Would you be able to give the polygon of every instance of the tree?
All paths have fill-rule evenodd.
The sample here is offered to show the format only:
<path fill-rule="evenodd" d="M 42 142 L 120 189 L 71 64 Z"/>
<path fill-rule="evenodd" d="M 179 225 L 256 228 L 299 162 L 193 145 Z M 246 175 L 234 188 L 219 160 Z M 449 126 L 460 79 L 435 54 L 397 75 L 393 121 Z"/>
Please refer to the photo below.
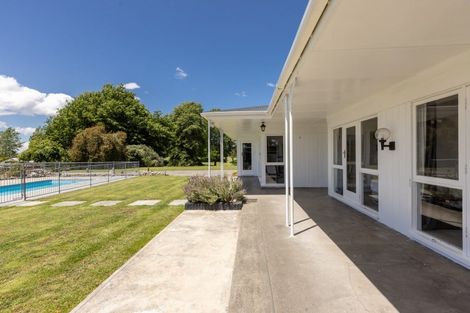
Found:
<path fill-rule="evenodd" d="M 152 115 L 144 105 L 136 98 L 135 94 L 127 90 L 121 85 L 118 86 L 106 85 L 100 91 L 83 93 L 70 102 L 64 107 L 58 111 L 58 114 L 47 121 L 44 128 L 46 136 L 53 141 L 59 143 L 62 148 L 68 149 L 72 146 L 72 142 L 77 135 L 85 129 L 95 126 L 99 124 L 103 126 L 106 132 L 125 132 L 127 135 L 126 144 L 145 144 L 157 151 L 164 151 L 169 144 L 168 140 L 170 135 L 168 130 L 165 126 L 161 124 L 161 116 L 157 115 Z"/>
<path fill-rule="evenodd" d="M 164 161 L 160 157 L 152 148 L 145 145 L 128 145 L 126 151 L 127 160 L 132 161 L 138 161 L 141 166 L 151 167 L 152 166 L 162 166 Z"/>
<path fill-rule="evenodd" d="M 101 125 L 88 128 L 77 134 L 77 136 L 73 139 L 72 146 L 69 151 L 69 156 L 72 161 L 90 162 L 105 161 L 121 161 L 125 159 L 126 139 L 126 133 L 120 131 L 113 133 L 106 133 L 105 128 Z"/>
<path fill-rule="evenodd" d="M 215 167 L 220 160 L 220 132 L 216 127 L 211 127 L 210 135 L 211 139 L 210 141 L 211 145 L 211 162 L 213 162 Z M 223 144 L 224 146 L 224 162 L 227 162 L 227 157 L 236 154 L 236 144 L 231 138 L 224 134 Z"/>
<path fill-rule="evenodd" d="M 207 135 L 206 131 L 207 123 L 200 115 L 203 110 L 201 104 L 192 102 L 187 102 L 176 106 L 168 118 L 171 123 L 172 137 L 172 145 L 169 154 L 169 162 L 173 165 L 200 165 L 205 157 L 205 144 L 207 139 Z"/>
<path fill-rule="evenodd" d="M 48 138 L 44 133 L 43 129 L 38 128 L 31 137 L 28 149 L 19 155 L 20 160 L 27 161 L 43 162 L 64 161 L 68 159 L 67 151 L 63 148 L 57 143 Z"/>
<path fill-rule="evenodd" d="M 0 132 L 0 161 L 8 159 L 15 157 L 22 144 L 20 138 L 20 134 L 13 128 L 10 127 L 5 130 Z"/>

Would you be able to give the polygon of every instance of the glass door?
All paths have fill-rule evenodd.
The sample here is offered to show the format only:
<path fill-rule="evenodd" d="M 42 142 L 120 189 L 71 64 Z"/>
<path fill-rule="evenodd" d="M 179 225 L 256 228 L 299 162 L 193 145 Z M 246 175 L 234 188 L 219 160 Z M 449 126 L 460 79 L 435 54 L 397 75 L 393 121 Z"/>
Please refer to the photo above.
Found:
<path fill-rule="evenodd" d="M 254 174 L 253 163 L 253 144 L 250 142 L 242 142 L 241 145 L 241 171 L 240 175 L 243 176 L 247 176 L 252 175 Z"/>
<path fill-rule="evenodd" d="M 333 186 L 333 191 L 338 195 L 342 196 L 344 192 L 343 177 L 344 176 L 343 172 L 343 129 L 344 128 L 340 127 L 333 130 L 333 157 L 332 168 L 333 180 L 332 178 Z"/>
<path fill-rule="evenodd" d="M 343 141 L 344 141 L 343 159 L 343 163 L 345 167 L 344 174 L 344 196 L 348 198 L 356 200 L 357 198 L 357 132 L 357 128 L 356 124 L 351 124 L 344 127 Z"/>

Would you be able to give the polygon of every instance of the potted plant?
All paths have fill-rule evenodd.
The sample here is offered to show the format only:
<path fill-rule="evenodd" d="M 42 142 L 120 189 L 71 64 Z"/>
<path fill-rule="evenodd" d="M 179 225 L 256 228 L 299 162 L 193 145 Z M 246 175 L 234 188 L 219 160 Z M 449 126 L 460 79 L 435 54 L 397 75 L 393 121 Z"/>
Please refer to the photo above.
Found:
<path fill-rule="evenodd" d="M 189 179 L 188 184 L 183 188 L 188 201 L 185 206 L 185 209 L 190 210 L 238 210 L 242 208 L 244 200 L 245 192 L 242 181 L 236 178 L 226 178 L 194 176 Z"/>

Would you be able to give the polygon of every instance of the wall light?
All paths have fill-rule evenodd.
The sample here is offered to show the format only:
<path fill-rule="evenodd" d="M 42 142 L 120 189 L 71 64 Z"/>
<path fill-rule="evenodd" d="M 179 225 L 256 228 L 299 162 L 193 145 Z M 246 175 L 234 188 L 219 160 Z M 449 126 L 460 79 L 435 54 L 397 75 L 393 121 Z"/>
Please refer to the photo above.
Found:
<path fill-rule="evenodd" d="M 392 151 L 395 150 L 395 141 L 390 141 L 388 145 L 386 144 L 385 144 L 390 137 L 391 137 L 391 133 L 389 129 L 385 128 L 380 128 L 375 131 L 375 137 L 381 144 L 381 150 L 384 150 L 384 148 L 387 148 Z"/>
<path fill-rule="evenodd" d="M 262 122 L 260 126 L 261 131 L 264 132 L 266 128 L 266 126 L 264 122 Z"/>

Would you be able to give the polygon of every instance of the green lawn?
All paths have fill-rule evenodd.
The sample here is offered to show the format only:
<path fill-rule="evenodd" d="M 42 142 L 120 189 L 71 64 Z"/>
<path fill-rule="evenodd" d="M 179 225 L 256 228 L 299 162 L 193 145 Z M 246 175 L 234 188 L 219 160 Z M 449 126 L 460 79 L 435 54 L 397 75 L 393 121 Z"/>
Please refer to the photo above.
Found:
<path fill-rule="evenodd" d="M 40 206 L 32 207 L 0 207 L 0 312 L 67 312 L 82 300 L 104 280 L 142 247 L 183 211 L 183 206 L 171 207 L 167 204 L 172 200 L 184 198 L 182 188 L 188 178 L 169 176 L 158 176 L 154 177 L 140 177 L 79 191 L 71 192 L 47 198 L 48 203 Z M 137 199 L 162 199 L 160 203 L 151 207 L 132 207 L 127 205 Z M 84 200 L 88 203 L 74 207 L 52 207 L 51 204 L 65 200 Z M 124 202 L 112 207 L 90 207 L 91 203 L 99 200 L 123 200 Z"/>

